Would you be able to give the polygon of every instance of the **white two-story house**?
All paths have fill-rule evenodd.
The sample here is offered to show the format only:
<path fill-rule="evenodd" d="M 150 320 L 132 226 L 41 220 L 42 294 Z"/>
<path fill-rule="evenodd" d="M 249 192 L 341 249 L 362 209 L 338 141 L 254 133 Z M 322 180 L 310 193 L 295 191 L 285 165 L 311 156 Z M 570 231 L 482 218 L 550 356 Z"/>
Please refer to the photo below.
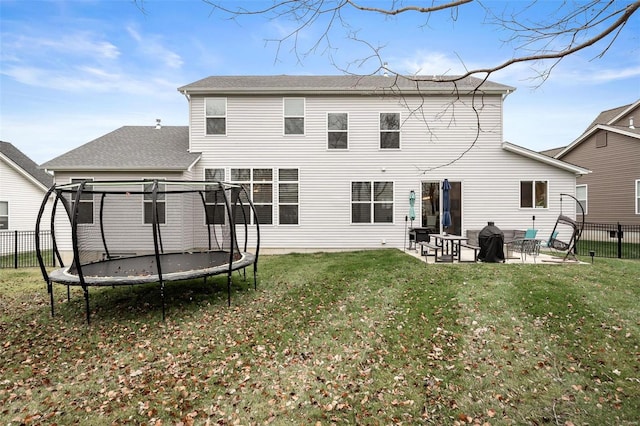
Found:
<path fill-rule="evenodd" d="M 470 77 L 452 84 L 433 77 L 421 81 L 385 76 L 213 76 L 177 89 L 188 99 L 189 123 L 188 127 L 126 126 L 43 164 L 60 184 L 76 179 L 124 179 L 151 178 L 228 181 L 245 184 L 250 189 L 260 222 L 262 248 L 272 252 L 361 249 L 388 247 L 404 248 L 408 227 L 428 227 L 438 231 L 442 226 L 442 183 L 446 178 L 451 185 L 450 202 L 452 224 L 445 231 L 462 235 L 469 229 L 482 229 L 490 220 L 503 229 L 524 229 L 531 227 L 533 215 L 540 237 L 550 233 L 560 212 L 560 193 L 575 194 L 576 175 L 588 174 L 588 170 L 503 141 L 503 107 L 512 87 Z M 565 203 L 562 214 L 575 217 L 575 204 Z M 410 198 L 415 198 L 415 220 L 410 219 Z"/>

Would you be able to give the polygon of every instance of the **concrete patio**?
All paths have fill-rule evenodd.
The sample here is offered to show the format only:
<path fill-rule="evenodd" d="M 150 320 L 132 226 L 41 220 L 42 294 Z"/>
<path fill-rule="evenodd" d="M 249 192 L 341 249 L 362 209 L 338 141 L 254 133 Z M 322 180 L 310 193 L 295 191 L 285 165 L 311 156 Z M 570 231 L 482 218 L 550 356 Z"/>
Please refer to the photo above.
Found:
<path fill-rule="evenodd" d="M 563 261 L 565 253 L 561 252 L 553 254 L 542 252 L 538 256 L 527 255 L 525 256 L 518 252 L 510 253 L 508 257 L 505 249 L 505 263 L 512 264 L 585 264 L 585 262 L 577 262 L 570 259 Z M 421 256 L 420 249 L 406 248 L 404 252 L 428 264 L 432 264 L 436 263 L 434 256 Z M 461 261 L 464 263 L 473 263 L 474 259 L 474 252 L 472 249 L 462 248 L 460 255 Z M 437 264 L 447 264 L 450 262 L 439 262 Z M 454 262 L 458 264 L 457 257 Z"/>

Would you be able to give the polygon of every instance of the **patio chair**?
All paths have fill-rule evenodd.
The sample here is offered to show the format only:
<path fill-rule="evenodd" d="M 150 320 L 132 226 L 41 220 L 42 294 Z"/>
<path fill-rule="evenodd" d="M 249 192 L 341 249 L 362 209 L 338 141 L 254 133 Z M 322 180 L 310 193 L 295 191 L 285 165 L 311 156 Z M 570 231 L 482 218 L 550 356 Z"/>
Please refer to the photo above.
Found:
<path fill-rule="evenodd" d="M 532 255 L 535 263 L 540 250 L 541 241 L 536 239 L 537 231 L 538 230 L 531 228 L 527 229 L 523 238 L 513 240 L 509 243 L 510 249 L 521 254 L 521 259 L 524 263 L 528 255 Z"/>

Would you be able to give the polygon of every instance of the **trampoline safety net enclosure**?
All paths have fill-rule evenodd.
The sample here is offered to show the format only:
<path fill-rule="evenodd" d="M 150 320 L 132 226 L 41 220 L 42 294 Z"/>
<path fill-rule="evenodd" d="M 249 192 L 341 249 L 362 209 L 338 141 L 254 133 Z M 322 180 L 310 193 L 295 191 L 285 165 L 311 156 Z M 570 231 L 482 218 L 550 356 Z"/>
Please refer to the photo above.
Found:
<path fill-rule="evenodd" d="M 83 287 L 87 318 L 89 322 L 89 287 L 159 283 L 162 299 L 163 319 L 165 314 L 164 299 L 164 282 L 192 279 L 227 273 L 228 304 L 233 272 L 253 265 L 254 287 L 257 282 L 257 264 L 260 241 L 258 218 L 250 196 L 242 185 L 216 181 L 174 181 L 153 179 L 134 181 L 97 181 L 87 180 L 52 186 L 43 199 L 36 224 L 36 236 L 43 224 L 48 223 L 52 229 L 54 254 L 62 268 L 49 272 L 45 268 L 39 239 L 36 237 L 36 251 L 50 297 L 52 316 L 54 312 L 53 283 Z M 70 246 L 72 261 L 65 266 L 60 247 Z M 51 217 L 45 217 L 46 206 L 51 203 Z"/>

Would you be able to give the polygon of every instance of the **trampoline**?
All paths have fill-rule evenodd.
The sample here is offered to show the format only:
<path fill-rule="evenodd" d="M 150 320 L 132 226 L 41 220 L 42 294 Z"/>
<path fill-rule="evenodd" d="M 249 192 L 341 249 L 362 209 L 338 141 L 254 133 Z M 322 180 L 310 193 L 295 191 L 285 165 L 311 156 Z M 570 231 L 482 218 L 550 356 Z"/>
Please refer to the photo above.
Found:
<path fill-rule="evenodd" d="M 86 318 L 90 322 L 89 288 L 93 286 L 114 286 L 159 283 L 162 303 L 162 317 L 165 318 L 164 282 L 183 281 L 223 274 L 227 274 L 227 301 L 231 304 L 232 272 L 242 270 L 246 279 L 246 267 L 253 267 L 254 288 L 257 288 L 257 265 L 260 241 L 258 215 L 245 186 L 217 181 L 171 181 L 154 179 L 137 181 L 97 181 L 85 180 L 51 187 L 43 199 L 36 224 L 36 252 L 50 298 L 52 317 L 54 313 L 53 283 L 66 285 L 68 298 L 70 286 L 82 286 L 85 300 Z M 48 272 L 44 266 L 38 235 L 40 226 L 45 220 L 44 210 L 53 198 L 50 221 L 54 254 L 61 268 Z M 73 258 L 68 266 L 63 265 L 65 255 Z M 63 210 L 62 219 L 56 212 Z"/>

